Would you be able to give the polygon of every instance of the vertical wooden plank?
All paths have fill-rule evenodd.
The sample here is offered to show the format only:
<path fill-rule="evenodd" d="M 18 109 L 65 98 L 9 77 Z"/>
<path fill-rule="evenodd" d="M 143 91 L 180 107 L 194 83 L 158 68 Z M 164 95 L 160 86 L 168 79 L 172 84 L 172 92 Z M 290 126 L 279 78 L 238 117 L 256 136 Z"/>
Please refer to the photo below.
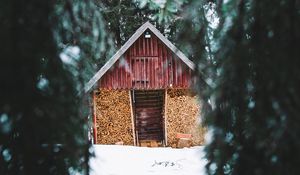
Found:
<path fill-rule="evenodd" d="M 126 62 L 123 54 L 122 58 L 123 60 L 120 66 L 120 71 L 121 69 L 120 74 L 121 74 L 120 77 L 121 80 L 119 89 L 123 89 L 124 88 L 124 84 L 126 75 L 125 68 Z"/>
<path fill-rule="evenodd" d="M 148 39 L 149 47 L 148 45 L 149 49 L 148 52 L 148 56 L 152 56 L 152 46 L 153 48 L 152 43 L 152 35 L 151 33 L 151 38 Z"/>
<path fill-rule="evenodd" d="M 154 89 L 155 85 L 155 74 L 156 76 L 155 71 L 156 73 L 155 66 L 155 60 L 159 58 L 157 58 L 158 56 L 158 52 L 157 54 L 156 52 L 157 57 L 153 57 L 151 59 L 151 88 Z M 155 46 L 154 46 L 156 50 L 157 53 L 158 46 L 157 48 L 157 42 Z"/>
<path fill-rule="evenodd" d="M 111 83 L 112 85 L 111 81 L 112 83 L 111 70 L 109 70 L 107 71 L 108 81 L 108 89 L 111 89 Z"/>
<path fill-rule="evenodd" d="M 140 37 L 136 42 L 137 47 L 136 50 L 136 55 L 134 56 L 139 56 L 142 49 L 140 43 Z"/>
<path fill-rule="evenodd" d="M 146 38 L 142 37 L 142 42 L 143 46 L 142 51 L 142 55 L 145 56 L 145 49 L 146 51 L 145 43 L 145 39 Z"/>
<path fill-rule="evenodd" d="M 148 39 L 144 37 L 143 37 L 145 44 L 145 52 L 144 56 L 148 56 L 149 54 L 149 39 Z"/>
<path fill-rule="evenodd" d="M 142 71 L 141 73 L 141 58 L 140 56 L 137 60 L 137 78 L 138 76 L 137 80 L 139 81 L 137 85 L 138 89 L 140 89 L 141 83 L 140 83 Z"/>
<path fill-rule="evenodd" d="M 140 66 L 140 62 L 139 58 L 137 58 L 135 59 L 136 67 L 136 78 L 135 87 L 138 88 L 139 88 L 139 85 L 137 81 L 140 79 L 140 71 L 139 73 L 140 69 L 139 71 Z"/>
<path fill-rule="evenodd" d="M 140 88 L 143 89 L 143 84 L 142 80 L 144 79 L 144 68 L 143 70 L 144 66 L 144 59 L 143 61 L 144 57 L 141 57 L 141 61 L 140 64 L 141 62 L 140 67 L 140 78 L 141 76 L 140 81 Z"/>
<path fill-rule="evenodd" d="M 105 83 L 105 76 L 106 78 L 105 74 L 100 80 L 98 86 L 99 87 L 101 88 L 101 86 L 102 88 Z"/>
<path fill-rule="evenodd" d="M 113 89 L 114 81 L 114 74 L 115 70 L 114 69 L 110 71 L 111 83 L 110 88 Z"/>
<path fill-rule="evenodd" d="M 130 76 L 129 78 L 129 72 L 128 72 L 130 69 L 130 59 L 128 62 L 128 57 L 126 53 L 124 54 L 125 58 L 126 64 L 124 68 L 125 68 L 125 72 L 126 76 L 124 86 L 124 88 L 128 88 L 128 84 Z"/>
<path fill-rule="evenodd" d="M 165 61 L 165 58 L 166 60 L 165 55 L 165 50 L 166 49 L 162 48 L 161 55 L 162 59 L 161 60 L 162 63 L 161 64 L 162 80 L 162 87 L 165 88 L 166 74 L 165 65 L 164 67 L 165 63 L 164 65 Z"/>
<path fill-rule="evenodd" d="M 129 72 L 127 72 L 127 77 L 126 86 L 127 88 L 131 88 L 132 82 L 132 68 L 131 63 L 132 65 L 130 57 L 126 54 L 127 59 L 128 69 Z"/>
<path fill-rule="evenodd" d="M 186 66 L 186 76 L 185 74 L 186 78 L 185 76 L 186 81 L 185 79 L 186 83 L 186 87 L 191 87 L 189 85 L 190 73 L 189 75 L 190 69 L 190 68 Z"/>
<path fill-rule="evenodd" d="M 153 86 L 153 60 L 154 58 L 153 57 L 149 59 L 149 85 L 151 89 Z"/>
<path fill-rule="evenodd" d="M 140 48 L 139 43 L 139 39 L 137 39 L 137 41 L 135 43 L 136 50 L 135 51 L 135 55 L 133 56 L 137 56 L 139 53 Z"/>
<path fill-rule="evenodd" d="M 158 57 L 157 58 L 157 62 L 155 66 L 156 70 L 155 68 L 156 72 L 155 76 L 156 78 L 156 86 L 154 87 L 159 88 L 160 84 L 160 78 L 161 78 L 159 74 L 160 74 L 159 64 L 161 59 L 161 55 L 160 51 L 161 53 L 161 48 L 159 48 Z"/>
<path fill-rule="evenodd" d="M 158 44 L 157 38 L 154 34 L 153 37 L 153 56 L 157 56 L 157 52 Z"/>
<path fill-rule="evenodd" d="M 147 71 L 146 72 L 146 78 L 148 82 L 147 83 L 147 89 L 149 89 L 150 84 L 150 80 L 149 76 L 150 72 L 149 74 L 150 68 L 150 58 L 151 60 L 150 56 L 148 59 L 147 57 L 146 67 Z"/>
<path fill-rule="evenodd" d="M 155 67 L 155 61 L 157 58 L 158 57 L 153 58 L 152 63 L 152 87 L 150 88 L 155 89 L 156 80 L 155 75 L 156 75 L 155 72 L 156 72 Z"/>
<path fill-rule="evenodd" d="M 149 39 L 143 38 L 143 39 L 145 43 L 145 50 L 144 48 L 145 53 L 144 56 L 148 56 L 149 46 Z"/>
<path fill-rule="evenodd" d="M 155 45 L 156 53 L 157 57 L 158 55 L 158 48 L 161 47 L 162 47 L 161 41 L 156 37 L 156 47 Z"/>
<path fill-rule="evenodd" d="M 156 56 L 154 60 L 153 58 L 153 77 L 154 81 L 153 88 L 156 89 L 157 89 L 158 83 L 157 83 L 159 79 L 158 74 L 157 62 L 159 61 L 159 56 L 160 58 L 159 51 L 161 48 L 158 47 L 157 50 L 157 58 Z"/>
<path fill-rule="evenodd" d="M 155 48 L 154 41 L 154 36 L 152 34 L 151 41 L 151 57 L 155 56 L 154 55 L 154 46 Z"/>
<path fill-rule="evenodd" d="M 101 83 L 100 87 L 105 88 L 107 88 L 108 83 L 107 74 L 107 72 L 104 76 L 104 80 L 103 83 Z"/>
<path fill-rule="evenodd" d="M 129 90 L 130 108 L 131 115 L 132 127 L 133 140 L 133 144 L 135 147 L 137 142 L 136 141 L 135 128 L 135 124 L 134 124 L 135 122 L 133 108 L 132 95 L 131 90 Z"/>
<path fill-rule="evenodd" d="M 186 88 L 187 86 L 186 78 L 187 72 L 186 66 L 184 64 L 183 67 L 183 77 L 182 75 L 183 83 L 183 87 Z"/>
<path fill-rule="evenodd" d="M 92 101 L 93 105 L 92 106 L 93 122 L 93 130 L 94 144 L 95 144 L 99 143 L 97 141 L 97 126 L 96 113 L 96 109 L 95 111 L 96 107 L 95 92 L 94 90 L 92 93 Z"/>
<path fill-rule="evenodd" d="M 140 57 L 136 60 L 137 64 L 136 63 L 137 67 L 137 80 L 140 81 L 141 77 L 141 69 L 140 71 L 141 67 L 141 62 Z M 140 88 L 140 82 L 137 83 L 137 88 Z"/>
<path fill-rule="evenodd" d="M 163 48 L 162 53 L 162 78 L 163 78 L 162 82 L 163 86 L 161 87 L 166 88 L 167 86 L 167 81 L 168 73 L 166 67 L 167 56 L 166 53 L 166 48 Z"/>
<path fill-rule="evenodd" d="M 113 89 L 117 88 L 117 89 L 121 88 L 121 81 L 122 83 L 121 75 L 121 71 L 122 71 L 120 67 L 120 62 L 121 62 L 119 58 L 117 65 L 116 63 L 118 71 L 117 72 L 117 77 L 116 81 L 118 82 L 114 82 L 117 84 L 113 85 L 116 87 Z"/>
<path fill-rule="evenodd" d="M 182 67 L 183 62 L 180 60 L 178 59 L 180 58 L 177 58 L 178 62 L 177 61 L 178 65 L 178 86 L 183 87 L 182 84 L 182 75 L 183 73 L 182 70 L 183 72 Z"/>
<path fill-rule="evenodd" d="M 119 89 L 123 88 L 123 83 L 122 85 L 123 81 L 123 75 L 122 77 L 123 73 L 123 66 L 120 65 L 121 61 L 122 60 L 119 60 L 119 64 L 117 65 L 119 65 L 118 70 L 119 68 L 119 79 L 118 77 L 119 81 L 118 79 L 119 83 L 118 81 L 118 87 L 117 88 Z"/>
<path fill-rule="evenodd" d="M 146 39 L 147 41 L 147 56 L 150 56 L 151 48 L 151 38 Z"/>
<path fill-rule="evenodd" d="M 170 51 L 168 49 L 168 54 L 169 60 L 170 62 L 168 66 L 169 68 L 168 67 L 169 71 L 169 86 L 173 86 L 174 77 L 173 74 L 174 67 L 173 64 L 173 57 Z"/>
<path fill-rule="evenodd" d="M 136 86 L 137 74 L 137 58 L 133 58 L 133 79 L 134 87 L 133 85 L 134 89 L 137 85 Z"/>
<path fill-rule="evenodd" d="M 143 36 L 143 45 L 144 43 L 143 48 L 143 56 L 146 56 L 147 54 L 147 41 Z"/>
<path fill-rule="evenodd" d="M 140 62 L 139 58 L 136 58 L 135 61 L 136 65 L 135 70 L 136 68 L 136 74 L 135 72 L 136 76 L 135 82 L 135 86 L 138 90 L 139 87 L 139 83 L 138 81 L 140 78 L 140 69 L 139 71 L 140 67 Z"/>
<path fill-rule="evenodd" d="M 120 77 L 122 77 L 122 81 L 121 86 L 122 89 L 125 88 L 126 84 L 125 85 L 126 81 L 126 76 L 127 78 L 126 73 L 125 67 L 127 63 L 125 57 L 123 58 L 124 60 L 122 67 L 122 73 L 121 71 L 122 76 Z"/>
<path fill-rule="evenodd" d="M 125 64 L 124 60 L 123 61 L 119 60 L 119 65 L 118 63 L 119 67 L 118 66 L 119 70 L 119 76 L 118 89 L 122 89 L 123 88 L 124 74 L 124 64 Z M 119 59 L 125 59 L 124 58 L 124 56 L 121 56 L 123 57 Z"/>
<path fill-rule="evenodd" d="M 172 53 L 173 63 L 174 63 L 173 66 L 173 73 L 174 71 L 173 76 L 173 87 L 177 87 L 177 63 L 176 65 L 177 61 L 176 56 L 175 57 Z"/>
<path fill-rule="evenodd" d="M 154 78 L 155 80 L 155 85 L 154 89 L 157 89 L 158 85 L 158 59 L 159 58 L 155 59 L 154 64 L 155 70 L 154 68 L 155 72 Z"/>
<path fill-rule="evenodd" d="M 135 43 L 130 47 L 133 47 L 134 52 L 133 50 L 133 55 L 136 56 L 137 46 L 138 45 L 137 42 L 133 42 Z"/>
<path fill-rule="evenodd" d="M 130 58 L 131 72 L 131 80 L 130 85 L 133 89 L 134 88 L 135 74 L 135 62 L 133 58 L 131 56 Z"/>
<path fill-rule="evenodd" d="M 141 56 L 143 53 L 143 41 L 141 37 L 139 39 L 139 47 L 140 45 L 139 51 L 139 55 L 137 56 Z"/>
<path fill-rule="evenodd" d="M 149 62 L 149 57 L 146 57 L 145 60 L 145 89 L 148 89 L 149 82 L 148 79 L 148 62 L 149 64 L 148 60 Z"/>
<path fill-rule="evenodd" d="M 165 92 L 165 98 L 164 105 L 165 103 L 164 108 L 164 131 L 165 145 L 163 146 L 167 146 L 168 144 L 167 131 L 168 133 L 168 127 L 167 123 L 168 125 L 167 121 L 168 123 L 167 118 L 167 108 L 168 110 L 167 105 L 168 100 L 167 97 L 167 89 L 166 87 L 164 94 Z"/>
<path fill-rule="evenodd" d="M 193 81 L 193 77 L 191 71 L 191 69 L 189 69 L 189 73 L 188 77 L 189 83 L 189 87 L 191 87 L 191 86 L 194 82 Z"/>
<path fill-rule="evenodd" d="M 133 87 L 132 80 L 133 82 L 134 76 L 134 72 L 133 61 L 131 57 L 128 57 L 129 63 L 130 75 L 128 83 L 128 88 L 129 88 Z"/>
<path fill-rule="evenodd" d="M 144 37 L 142 38 L 143 44 L 143 52 L 142 56 L 146 56 L 147 52 L 147 42 L 145 38 Z"/>
<path fill-rule="evenodd" d="M 146 89 L 146 60 L 144 56 L 143 58 L 143 81 L 144 79 L 143 84 L 143 89 Z"/>
<path fill-rule="evenodd" d="M 136 42 L 137 44 L 137 52 L 136 56 L 140 55 L 140 49 L 141 51 L 140 44 L 140 39 L 138 38 Z"/>
<path fill-rule="evenodd" d="M 141 81 L 140 83 L 141 85 L 142 90 L 144 88 L 144 84 L 142 80 L 144 80 L 144 57 L 141 57 L 141 80 L 140 78 Z"/>
<path fill-rule="evenodd" d="M 144 48 L 145 50 L 144 45 L 144 39 L 143 41 L 142 37 L 140 37 L 140 48 L 141 46 L 140 51 L 141 51 L 139 55 L 140 56 L 144 55 Z"/>
<path fill-rule="evenodd" d="M 136 88 L 136 84 L 137 74 L 137 63 L 136 58 L 133 58 L 133 88 Z"/>
<path fill-rule="evenodd" d="M 158 80 L 159 86 L 157 87 L 162 88 L 163 84 L 163 82 L 162 84 L 164 78 L 163 75 L 163 70 L 162 66 L 163 60 L 163 55 L 162 51 L 163 53 L 163 48 L 160 48 L 160 53 L 158 54 L 160 54 L 158 62 L 158 74 L 159 82 Z"/>
<path fill-rule="evenodd" d="M 111 80 L 113 80 L 111 81 L 111 89 L 113 89 L 114 86 L 115 76 L 114 76 L 114 73 L 115 73 L 115 67 L 113 67 L 113 69 L 111 70 L 110 75 L 111 75 Z M 115 65 L 114 65 L 115 66 Z"/>
<path fill-rule="evenodd" d="M 114 89 L 118 86 L 119 80 L 119 73 L 120 69 L 118 67 L 119 59 L 115 65 L 116 66 L 114 71 L 113 74 L 114 80 L 113 85 L 113 89 Z"/>
<path fill-rule="evenodd" d="M 161 52 L 158 54 L 160 54 L 159 58 L 158 67 L 159 73 L 158 71 L 159 84 L 159 88 L 163 87 L 162 86 L 162 82 L 164 78 L 163 75 L 163 48 L 161 48 L 159 52 Z"/>
<path fill-rule="evenodd" d="M 127 68 L 129 67 L 128 62 L 126 58 L 126 55 L 124 55 L 124 62 L 125 64 L 123 68 L 124 76 L 123 84 L 123 88 L 127 89 L 126 88 L 128 87 L 126 87 L 128 80 L 128 74 L 127 70 L 128 72 Z"/>
<path fill-rule="evenodd" d="M 170 58 L 168 54 L 168 50 L 165 50 L 165 56 L 166 54 L 165 62 L 165 66 L 166 74 L 165 72 L 166 76 L 166 82 L 165 86 L 166 88 L 169 87 L 170 75 L 169 76 L 170 72 L 169 66 Z"/>
<path fill-rule="evenodd" d="M 118 66 L 119 64 L 119 59 L 115 65 L 116 67 L 115 66 L 114 77 L 114 82 L 113 86 L 114 88 L 112 89 L 116 89 L 118 86 L 120 81 L 119 78 L 120 78 L 119 75 L 120 70 Z"/>
<path fill-rule="evenodd" d="M 148 47 L 147 51 L 148 49 L 147 56 L 151 56 L 151 38 L 149 38 L 148 40 L 147 38 Z"/>
<path fill-rule="evenodd" d="M 168 76 L 168 72 L 166 64 L 167 60 L 167 56 L 166 51 L 167 50 L 163 49 L 163 61 L 162 65 L 163 73 L 163 88 L 165 88 L 169 85 L 166 84 L 168 84 L 167 82 Z"/>
<path fill-rule="evenodd" d="M 100 87 L 107 88 L 109 83 L 108 76 L 108 70 L 105 74 L 105 86 L 100 85 L 102 86 Z"/>
<path fill-rule="evenodd" d="M 143 83 L 142 82 L 144 73 L 143 72 L 143 57 L 141 57 L 140 60 L 140 80 L 139 78 L 140 81 L 139 86 L 140 84 L 140 89 L 144 88 L 143 87 Z"/>

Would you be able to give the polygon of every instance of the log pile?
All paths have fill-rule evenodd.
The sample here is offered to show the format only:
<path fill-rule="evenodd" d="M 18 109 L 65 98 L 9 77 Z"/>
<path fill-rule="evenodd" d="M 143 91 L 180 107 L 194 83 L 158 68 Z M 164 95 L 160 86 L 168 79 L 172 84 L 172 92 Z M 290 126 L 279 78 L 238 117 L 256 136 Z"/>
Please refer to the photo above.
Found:
<path fill-rule="evenodd" d="M 122 143 L 125 145 L 133 145 L 133 140 L 130 105 L 129 91 L 121 90 L 108 90 L 102 89 L 95 93 L 95 111 L 96 117 L 97 139 L 97 144 L 111 144 Z"/>
<path fill-rule="evenodd" d="M 167 102 L 166 107 L 167 123 L 167 133 L 168 145 L 166 146 L 176 147 L 178 140 L 176 137 L 176 133 L 192 134 L 191 142 L 191 146 L 202 145 L 204 142 L 204 136 L 205 128 L 202 127 L 200 123 L 199 114 L 200 110 L 200 106 L 197 100 L 197 96 L 188 90 L 178 89 L 169 89 L 167 92 Z"/>

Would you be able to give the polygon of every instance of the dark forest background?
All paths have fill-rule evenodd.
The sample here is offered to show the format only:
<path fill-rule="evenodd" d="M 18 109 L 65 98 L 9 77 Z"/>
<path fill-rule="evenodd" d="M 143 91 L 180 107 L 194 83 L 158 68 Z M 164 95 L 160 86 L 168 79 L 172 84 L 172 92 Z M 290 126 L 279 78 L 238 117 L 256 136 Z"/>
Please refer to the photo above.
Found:
<path fill-rule="evenodd" d="M 156 1 L 152 0 L 136 0 L 132 1 L 120 0 L 69 0 L 65 1 L 15 0 L 1 0 L 0 5 L 0 83 L 0 174 L 29 174 L 72 174 L 76 173 L 89 174 L 88 161 L 92 153 L 88 136 L 90 126 L 89 115 L 85 102 L 84 85 L 87 81 L 133 33 L 144 22 L 149 21 L 153 24 L 195 62 L 198 79 L 197 89 L 203 105 L 203 118 L 211 139 L 205 148 L 208 161 L 206 173 L 217 175 L 224 174 L 241 175 L 279 175 L 283 174 L 296 175 L 300 174 L 299 162 L 300 148 L 300 68 L 300 0 L 259 1 L 247 0 L 175 0 Z"/>

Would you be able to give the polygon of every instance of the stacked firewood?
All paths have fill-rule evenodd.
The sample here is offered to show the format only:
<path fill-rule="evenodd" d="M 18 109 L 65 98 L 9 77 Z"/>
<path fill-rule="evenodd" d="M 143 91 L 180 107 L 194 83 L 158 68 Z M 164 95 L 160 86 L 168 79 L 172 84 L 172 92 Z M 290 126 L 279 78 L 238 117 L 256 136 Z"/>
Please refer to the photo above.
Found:
<path fill-rule="evenodd" d="M 200 145 L 204 144 L 204 135 L 205 129 L 201 125 L 199 113 L 200 111 L 200 105 L 195 94 L 188 90 L 178 89 L 169 89 L 167 92 L 167 102 L 166 106 L 167 124 L 167 132 L 168 146 L 176 147 L 179 139 L 175 137 L 179 133 L 188 134 L 192 134 L 191 142 L 191 146 Z"/>
<path fill-rule="evenodd" d="M 96 117 L 97 139 L 97 144 L 112 144 L 121 143 L 125 145 L 133 145 L 133 137 L 132 130 L 131 113 L 129 91 L 121 90 L 108 90 L 102 89 L 95 93 L 95 111 Z"/>

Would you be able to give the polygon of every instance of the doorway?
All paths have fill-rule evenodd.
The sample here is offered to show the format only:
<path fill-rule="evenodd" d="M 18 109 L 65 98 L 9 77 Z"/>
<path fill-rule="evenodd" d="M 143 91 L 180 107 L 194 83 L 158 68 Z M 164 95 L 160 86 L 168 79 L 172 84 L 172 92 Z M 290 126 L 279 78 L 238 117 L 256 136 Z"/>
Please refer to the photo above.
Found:
<path fill-rule="evenodd" d="M 164 109 L 164 90 L 132 90 L 132 97 L 134 113 L 135 126 L 136 144 L 140 146 L 142 142 L 149 141 L 154 141 L 158 143 L 158 145 L 164 145 L 164 119 L 163 115 Z"/>

